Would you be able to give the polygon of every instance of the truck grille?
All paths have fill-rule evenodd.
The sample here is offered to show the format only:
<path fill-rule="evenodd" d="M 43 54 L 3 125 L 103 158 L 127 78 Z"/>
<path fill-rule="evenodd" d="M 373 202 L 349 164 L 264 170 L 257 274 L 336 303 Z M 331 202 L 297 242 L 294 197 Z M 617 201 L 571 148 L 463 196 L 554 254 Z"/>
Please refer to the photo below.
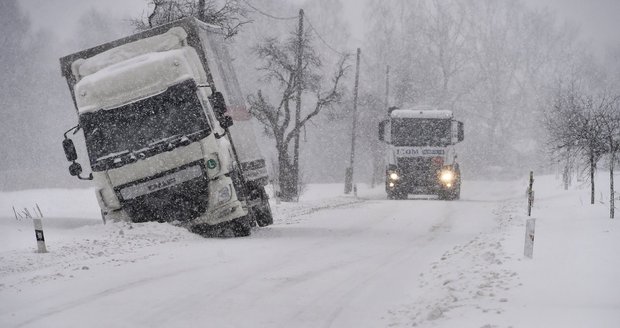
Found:
<path fill-rule="evenodd" d="M 122 201 L 130 216 L 134 222 L 153 221 L 167 222 L 174 221 L 187 221 L 197 217 L 206 211 L 208 203 L 208 180 L 203 165 L 199 163 L 194 163 L 148 179 L 117 187 L 117 193 Z"/>
<path fill-rule="evenodd" d="M 408 186 L 414 187 L 424 187 L 437 185 L 437 172 L 441 167 L 433 162 L 432 158 L 426 157 L 407 157 L 405 158 L 398 158 L 398 167 L 400 170 L 402 177 L 402 183 Z"/>

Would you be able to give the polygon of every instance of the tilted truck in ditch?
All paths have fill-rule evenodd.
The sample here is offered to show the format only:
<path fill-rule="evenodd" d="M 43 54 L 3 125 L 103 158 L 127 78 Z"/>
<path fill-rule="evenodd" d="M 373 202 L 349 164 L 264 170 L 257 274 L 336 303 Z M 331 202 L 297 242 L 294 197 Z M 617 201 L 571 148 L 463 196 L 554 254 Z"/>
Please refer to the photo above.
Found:
<path fill-rule="evenodd" d="M 379 124 L 379 139 L 387 144 L 386 155 L 385 187 L 389 199 L 406 199 L 409 194 L 428 194 L 437 195 L 441 199 L 451 200 L 460 198 L 461 180 L 461 174 L 454 145 L 464 139 L 463 123 L 455 120 L 451 111 L 445 110 L 437 110 L 426 107 L 417 107 L 406 109 L 399 109 L 392 107 L 388 113 L 388 118 Z"/>
<path fill-rule="evenodd" d="M 186 18 L 60 58 L 62 76 L 66 78 L 78 117 L 78 125 L 65 132 L 63 147 L 70 163 L 70 174 L 86 180 L 94 180 L 96 194 L 104 220 L 117 219 L 138 222 L 148 221 L 175 222 L 203 235 L 216 236 L 246 236 L 253 225 L 265 226 L 273 222 L 265 188 L 268 181 L 267 170 L 255 139 L 250 119 L 221 29 L 192 18 Z M 68 135 L 76 133 L 82 129 L 92 173 L 84 177 L 74 144 Z"/>

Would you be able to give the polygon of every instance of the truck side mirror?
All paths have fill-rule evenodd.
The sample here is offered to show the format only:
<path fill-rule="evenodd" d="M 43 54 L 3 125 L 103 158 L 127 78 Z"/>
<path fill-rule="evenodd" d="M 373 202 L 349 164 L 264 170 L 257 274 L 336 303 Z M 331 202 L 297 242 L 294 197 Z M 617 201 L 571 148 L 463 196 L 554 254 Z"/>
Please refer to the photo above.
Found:
<path fill-rule="evenodd" d="M 74 144 L 71 139 L 67 138 L 65 138 L 62 143 L 65 154 L 68 161 L 72 162 L 76 160 L 77 158 L 77 153 Z"/>
<path fill-rule="evenodd" d="M 233 125 L 233 121 L 231 117 L 226 115 L 227 107 L 222 92 L 217 91 L 210 97 L 211 101 L 216 118 L 223 129 L 226 129 Z"/>
<path fill-rule="evenodd" d="M 384 120 L 380 122 L 378 128 L 379 141 L 384 141 L 385 139 L 385 126 L 387 122 L 387 120 Z"/>
<path fill-rule="evenodd" d="M 82 168 L 80 164 L 76 162 L 74 162 L 70 165 L 69 169 L 70 175 L 73 176 L 79 176 L 82 172 Z"/>
<path fill-rule="evenodd" d="M 451 130 L 451 140 L 452 144 L 455 144 L 461 142 L 464 138 L 464 130 L 463 123 L 459 121 L 454 120 L 450 123 L 452 123 Z"/>
<path fill-rule="evenodd" d="M 233 123 L 232 117 L 226 115 L 219 119 L 219 123 L 220 125 L 223 129 L 227 129 L 234 124 Z"/>

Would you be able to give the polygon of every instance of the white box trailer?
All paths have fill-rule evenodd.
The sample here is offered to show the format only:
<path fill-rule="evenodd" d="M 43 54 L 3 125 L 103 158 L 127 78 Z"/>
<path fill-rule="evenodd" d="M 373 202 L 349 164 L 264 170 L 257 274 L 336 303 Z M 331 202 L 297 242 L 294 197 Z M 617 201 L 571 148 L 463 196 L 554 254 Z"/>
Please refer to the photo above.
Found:
<path fill-rule="evenodd" d="M 262 226 L 273 223 L 267 195 L 264 188 L 268 181 L 267 171 L 255 137 L 250 116 L 227 50 L 223 30 L 192 18 L 186 18 L 60 58 L 61 71 L 67 82 L 78 116 L 79 124 L 66 132 L 63 144 L 67 158 L 71 162 L 70 173 L 81 179 L 94 180 L 103 219 L 123 219 L 136 221 L 175 221 L 185 225 L 193 231 L 208 235 L 248 235 L 253 221 Z M 69 132 L 83 130 L 92 174 L 84 178 Z"/>

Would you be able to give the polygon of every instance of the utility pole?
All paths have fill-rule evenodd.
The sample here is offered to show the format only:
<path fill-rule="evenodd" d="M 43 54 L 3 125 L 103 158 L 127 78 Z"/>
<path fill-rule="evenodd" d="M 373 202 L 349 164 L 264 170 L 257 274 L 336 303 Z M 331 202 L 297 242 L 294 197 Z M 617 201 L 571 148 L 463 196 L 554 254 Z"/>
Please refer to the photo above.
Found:
<path fill-rule="evenodd" d="M 386 67 L 386 85 L 385 90 L 384 105 L 384 109 L 387 110 L 389 105 L 389 81 L 390 71 L 390 67 L 388 64 Z"/>
<path fill-rule="evenodd" d="M 303 44 L 303 21 L 304 13 L 303 9 L 299 9 L 298 41 L 297 66 L 296 71 L 297 92 L 295 118 L 295 128 L 298 128 L 300 124 L 301 108 L 302 82 L 303 74 L 302 76 Z M 300 130 L 295 134 L 294 147 L 293 171 L 290 177 L 294 179 L 295 195 L 298 199 L 299 195 L 299 154 Z"/>
<path fill-rule="evenodd" d="M 356 132 L 357 120 L 357 103 L 358 99 L 359 79 L 359 69 L 360 63 L 361 49 L 357 47 L 356 66 L 356 72 L 354 89 L 353 110 L 352 134 L 350 165 L 346 172 L 345 179 L 345 194 L 349 194 L 353 188 L 354 167 L 355 149 Z"/>

